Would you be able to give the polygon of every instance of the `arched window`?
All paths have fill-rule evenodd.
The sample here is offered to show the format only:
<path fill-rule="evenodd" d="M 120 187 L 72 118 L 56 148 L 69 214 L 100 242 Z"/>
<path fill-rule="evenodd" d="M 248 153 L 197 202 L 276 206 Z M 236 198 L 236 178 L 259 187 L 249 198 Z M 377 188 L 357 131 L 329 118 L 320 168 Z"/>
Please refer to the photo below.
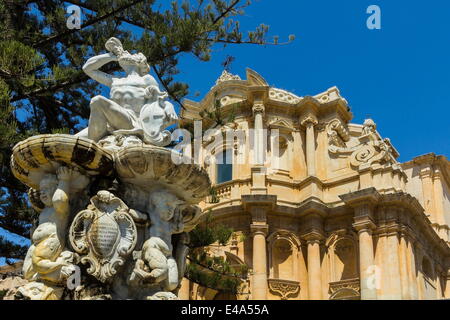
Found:
<path fill-rule="evenodd" d="M 232 150 L 230 149 L 226 149 L 217 154 L 216 159 L 216 183 L 218 184 L 226 182 L 232 180 Z"/>

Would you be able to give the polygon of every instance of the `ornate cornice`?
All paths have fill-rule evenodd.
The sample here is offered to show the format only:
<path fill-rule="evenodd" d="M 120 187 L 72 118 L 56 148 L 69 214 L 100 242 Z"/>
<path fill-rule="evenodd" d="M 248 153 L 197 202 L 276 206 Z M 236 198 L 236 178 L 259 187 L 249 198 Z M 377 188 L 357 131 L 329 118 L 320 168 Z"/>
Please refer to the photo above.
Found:
<path fill-rule="evenodd" d="M 287 91 L 280 89 L 274 88 L 270 88 L 269 91 L 269 98 L 276 101 L 283 102 L 295 105 L 299 103 L 302 99 L 302 98 L 295 95 Z"/>
<path fill-rule="evenodd" d="M 352 192 L 345 194 L 339 195 L 339 198 L 343 201 L 348 205 L 352 207 L 357 207 L 364 204 L 369 204 L 374 205 L 378 203 L 381 197 L 381 196 L 377 190 L 373 187 L 369 188 L 368 188 Z"/>

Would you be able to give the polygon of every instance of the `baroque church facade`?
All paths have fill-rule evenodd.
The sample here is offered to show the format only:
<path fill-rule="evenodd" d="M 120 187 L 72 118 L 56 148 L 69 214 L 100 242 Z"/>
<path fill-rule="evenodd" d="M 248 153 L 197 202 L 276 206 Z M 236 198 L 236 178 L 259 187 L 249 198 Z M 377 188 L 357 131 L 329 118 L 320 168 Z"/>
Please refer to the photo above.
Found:
<path fill-rule="evenodd" d="M 221 248 L 230 262 L 245 264 L 249 267 L 247 290 L 234 296 L 199 286 L 184 278 L 179 293 L 181 299 L 205 300 L 216 299 L 278 299 L 301 300 L 356 299 L 450 299 L 450 162 L 444 157 L 430 153 L 403 163 L 397 161 L 399 154 L 389 140 L 378 133 L 374 122 L 368 118 L 363 124 L 350 123 L 353 116 L 346 101 L 335 86 L 314 96 L 300 97 L 286 91 L 272 87 L 257 73 L 247 68 L 246 81 L 225 71 L 207 95 L 199 102 L 186 100 L 181 115 L 183 125 L 201 120 L 203 128 L 208 128 L 214 124 L 201 114 L 206 110 L 211 110 L 218 102 L 223 119 L 232 119 L 218 129 L 246 133 L 243 137 L 228 139 L 202 139 L 200 157 L 216 189 L 215 201 L 206 200 L 201 205 L 204 210 L 211 210 L 214 221 L 233 228 L 234 233 L 229 244 Z M 221 158 L 231 158 L 231 163 L 221 164 Z M 262 159 L 251 161 L 262 154 Z"/>

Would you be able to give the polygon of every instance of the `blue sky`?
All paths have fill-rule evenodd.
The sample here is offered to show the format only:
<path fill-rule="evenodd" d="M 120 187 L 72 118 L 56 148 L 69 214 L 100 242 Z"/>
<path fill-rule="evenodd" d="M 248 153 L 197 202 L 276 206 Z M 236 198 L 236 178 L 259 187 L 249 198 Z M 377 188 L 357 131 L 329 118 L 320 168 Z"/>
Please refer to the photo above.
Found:
<path fill-rule="evenodd" d="M 296 41 L 286 46 L 262 46 L 242 45 L 216 46 L 212 60 L 207 63 L 200 62 L 190 55 L 185 55 L 181 60 L 179 79 L 188 82 L 190 86 L 190 99 L 198 101 L 206 94 L 222 71 L 221 63 L 228 54 L 236 58 L 232 66 L 232 72 L 245 78 L 245 68 L 249 67 L 262 75 L 270 85 L 291 91 L 298 95 L 314 95 L 336 85 L 350 104 L 354 117 L 352 122 L 362 123 L 367 116 L 374 119 L 382 136 L 389 138 L 400 153 L 399 161 L 407 161 L 418 155 L 433 152 L 450 157 L 450 108 L 450 1 L 436 0 L 431 2 L 398 0 L 382 1 L 345 0 L 283 1 L 260 0 L 254 2 L 246 11 L 246 15 L 240 19 L 243 31 L 263 23 L 270 26 L 270 36 L 279 35 L 280 41 L 287 40 L 289 34 L 296 34 Z M 369 16 L 366 12 L 367 6 L 377 4 L 381 10 L 381 30 L 369 30 L 365 24 Z M 199 91 L 199 98 L 193 95 Z"/>

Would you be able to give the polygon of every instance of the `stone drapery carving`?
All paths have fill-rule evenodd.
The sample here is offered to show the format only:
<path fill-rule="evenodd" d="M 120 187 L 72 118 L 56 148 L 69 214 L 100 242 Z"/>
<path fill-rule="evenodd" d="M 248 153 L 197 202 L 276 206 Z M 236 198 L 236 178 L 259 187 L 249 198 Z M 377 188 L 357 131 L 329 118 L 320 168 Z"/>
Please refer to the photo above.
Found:
<path fill-rule="evenodd" d="M 19 289 L 19 299 L 177 299 L 176 292 L 183 275 L 189 240 L 187 233 L 195 227 L 203 213 L 196 205 L 209 194 L 210 182 L 207 172 L 190 161 L 180 162 L 173 150 L 161 147 L 170 142 L 170 133 L 163 129 L 177 119 L 172 105 L 166 101 L 167 94 L 160 91 L 155 79 L 148 74 L 149 67 L 143 54 L 131 54 L 123 49 L 119 40 L 112 38 L 105 45 L 109 52 L 89 59 L 83 69 L 92 79 L 111 87 L 111 99 L 99 96 L 91 99 L 91 114 L 88 127 L 75 136 L 59 134 L 34 136 L 19 143 L 12 149 L 11 166 L 14 176 L 28 186 L 30 202 L 40 214 L 39 225 L 32 235 L 32 243 L 23 265 L 24 276 L 30 282 Z M 125 78 L 114 77 L 99 71 L 100 66 L 116 60 L 126 73 Z M 78 278 L 80 282 L 74 289 L 68 279 Z"/>

